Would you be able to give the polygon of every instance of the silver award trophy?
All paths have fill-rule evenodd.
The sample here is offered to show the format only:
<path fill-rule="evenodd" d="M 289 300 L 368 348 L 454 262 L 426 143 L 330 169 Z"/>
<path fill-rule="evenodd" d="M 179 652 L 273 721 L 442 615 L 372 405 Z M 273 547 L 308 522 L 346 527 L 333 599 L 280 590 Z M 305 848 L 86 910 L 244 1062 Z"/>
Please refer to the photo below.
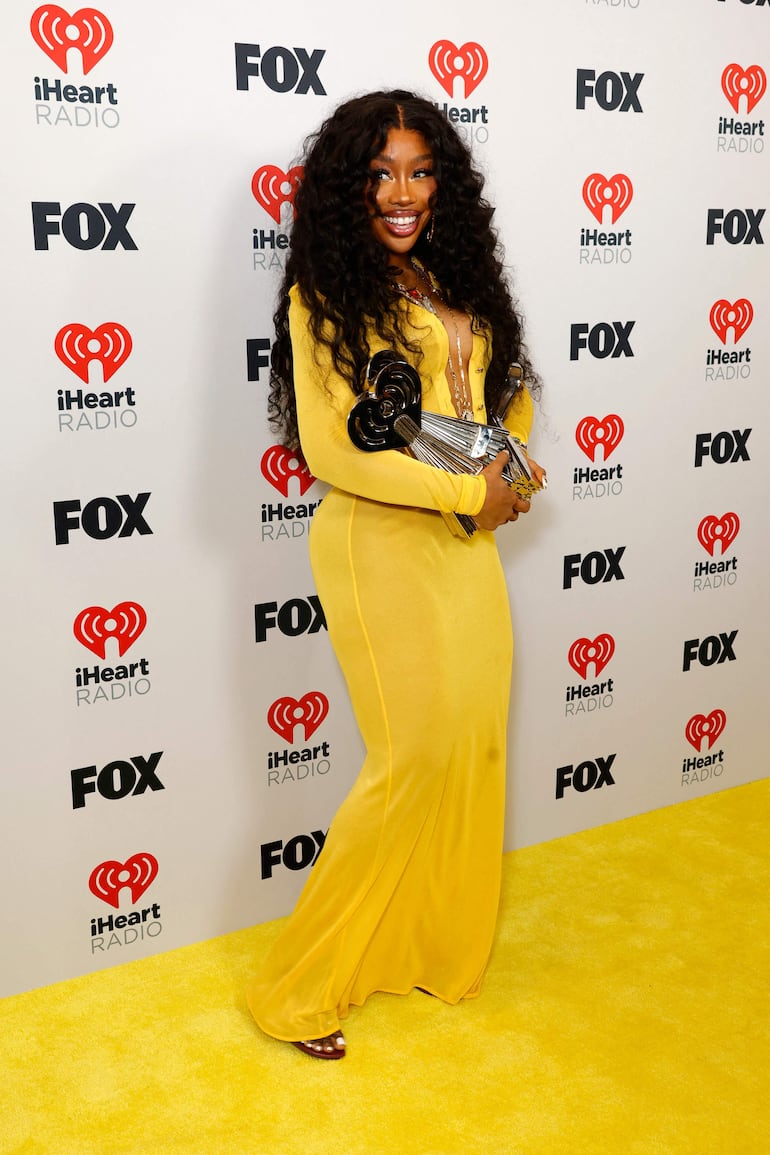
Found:
<path fill-rule="evenodd" d="M 533 476 L 523 447 L 504 427 L 503 418 L 521 382 L 522 370 L 518 364 L 513 365 L 497 412 L 488 425 L 425 411 L 421 409 L 421 384 L 418 372 L 393 350 L 383 350 L 372 357 L 366 369 L 366 390 L 354 404 L 348 418 L 348 432 L 354 446 L 366 452 L 406 448 L 416 459 L 451 473 L 477 475 L 505 449 L 510 458 L 503 470 L 503 478 L 516 493 L 526 498 L 543 488 Z M 443 515 L 452 533 L 468 539 L 478 528 L 471 515 L 450 513 Z"/>

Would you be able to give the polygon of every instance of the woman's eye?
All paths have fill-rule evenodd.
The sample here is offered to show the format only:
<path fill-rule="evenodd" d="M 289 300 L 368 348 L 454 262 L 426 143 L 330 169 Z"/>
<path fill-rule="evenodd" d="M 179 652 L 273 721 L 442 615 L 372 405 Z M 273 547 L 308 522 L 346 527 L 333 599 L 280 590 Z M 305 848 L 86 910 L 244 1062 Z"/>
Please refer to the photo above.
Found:
<path fill-rule="evenodd" d="M 415 171 L 414 176 L 416 178 L 427 178 L 433 176 L 433 169 L 422 168 Z"/>
<path fill-rule="evenodd" d="M 372 169 L 371 173 L 373 180 L 378 181 L 382 181 L 390 178 L 390 174 L 388 170 L 382 169 Z"/>

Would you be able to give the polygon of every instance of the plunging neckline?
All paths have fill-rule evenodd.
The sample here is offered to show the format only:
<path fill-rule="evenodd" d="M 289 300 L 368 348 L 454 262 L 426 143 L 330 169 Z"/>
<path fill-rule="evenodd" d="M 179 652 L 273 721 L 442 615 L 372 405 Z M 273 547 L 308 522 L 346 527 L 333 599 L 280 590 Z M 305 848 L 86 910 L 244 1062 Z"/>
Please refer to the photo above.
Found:
<path fill-rule="evenodd" d="M 416 285 L 409 288 L 396 278 L 393 282 L 394 287 L 401 296 L 435 316 L 446 336 L 447 342 L 447 356 L 444 375 L 447 385 L 451 407 L 457 416 L 465 420 L 473 420 L 476 407 L 474 400 L 471 378 L 471 365 L 475 339 L 472 316 L 460 310 L 454 310 L 443 298 L 437 279 L 416 257 L 410 257 L 410 265 L 418 280 Z M 454 365 L 451 353 L 451 337 L 448 320 L 452 322 L 455 333 L 457 356 L 457 370 Z M 420 284 L 421 279 L 433 292 L 423 292 Z"/>

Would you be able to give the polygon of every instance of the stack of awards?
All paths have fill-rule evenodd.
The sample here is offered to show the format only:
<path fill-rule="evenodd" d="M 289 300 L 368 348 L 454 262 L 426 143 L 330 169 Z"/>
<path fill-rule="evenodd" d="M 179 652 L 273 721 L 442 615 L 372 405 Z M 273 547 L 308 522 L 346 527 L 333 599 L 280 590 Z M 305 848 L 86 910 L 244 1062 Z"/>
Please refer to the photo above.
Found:
<path fill-rule="evenodd" d="M 524 448 L 505 428 L 503 419 L 514 394 L 521 384 L 521 366 L 513 365 L 509 373 L 509 381 L 497 412 L 488 425 L 425 411 L 421 407 L 421 383 L 417 371 L 395 352 L 383 349 L 370 360 L 366 373 L 366 390 L 353 405 L 348 420 L 349 437 L 356 447 L 367 452 L 406 447 L 417 460 L 452 473 L 477 475 L 505 449 L 510 458 L 503 470 L 503 479 L 521 496 L 527 498 L 542 488 L 532 474 Z M 454 534 L 469 538 L 478 529 L 474 517 L 463 514 L 444 514 L 445 520 Z"/>

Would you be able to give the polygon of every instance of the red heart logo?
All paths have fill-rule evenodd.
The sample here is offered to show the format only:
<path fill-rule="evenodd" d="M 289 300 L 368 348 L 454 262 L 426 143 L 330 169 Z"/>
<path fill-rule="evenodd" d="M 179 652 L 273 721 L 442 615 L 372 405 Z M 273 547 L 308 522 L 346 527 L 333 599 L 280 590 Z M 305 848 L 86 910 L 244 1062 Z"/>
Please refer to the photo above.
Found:
<path fill-rule="evenodd" d="M 274 445 L 266 450 L 261 459 L 261 471 L 266 480 L 276 488 L 287 499 L 289 495 L 289 479 L 295 477 L 298 481 L 300 498 L 312 486 L 316 479 L 310 472 L 301 454 L 297 451 L 291 451 L 280 445 Z"/>
<path fill-rule="evenodd" d="M 55 338 L 55 351 L 61 362 L 88 386 L 89 380 L 89 365 L 92 360 L 98 360 L 102 367 L 103 380 L 105 384 L 127 359 L 132 351 L 132 339 L 128 329 L 115 322 L 107 322 L 92 330 L 79 323 L 72 323 L 61 328 Z"/>
<path fill-rule="evenodd" d="M 328 700 L 325 695 L 317 691 L 305 693 L 299 700 L 286 696 L 275 701 L 268 710 L 267 719 L 269 726 L 289 743 L 294 743 L 294 728 L 301 723 L 303 727 L 305 741 L 308 741 L 327 716 L 329 708 Z"/>
<path fill-rule="evenodd" d="M 581 450 L 594 462 L 597 447 L 601 445 L 603 452 L 603 460 L 606 461 L 622 439 L 624 432 L 624 424 L 621 418 L 616 414 L 609 414 L 600 420 L 592 416 L 588 416 L 581 420 L 576 429 L 576 441 Z"/>
<path fill-rule="evenodd" d="M 727 344 L 727 332 L 730 327 L 734 331 L 733 344 L 737 343 L 751 324 L 754 316 L 753 306 L 748 299 L 742 298 L 732 303 L 725 299 L 720 299 L 713 304 L 709 317 L 710 325 L 723 344 Z"/>
<path fill-rule="evenodd" d="M 688 741 L 698 752 L 702 752 L 702 742 L 705 737 L 708 742 L 707 748 L 710 750 L 725 728 L 726 722 L 726 714 L 720 709 L 715 709 L 708 716 L 697 714 L 690 718 L 685 729 L 685 734 Z"/>
<path fill-rule="evenodd" d="M 736 113 L 740 111 L 739 104 L 742 96 L 746 97 L 746 114 L 749 114 L 765 93 L 767 86 L 766 72 L 758 65 L 751 65 L 745 70 L 737 64 L 731 63 L 723 71 L 721 80 L 722 90 Z"/>
<path fill-rule="evenodd" d="M 589 664 L 594 662 L 595 672 L 594 676 L 598 678 L 601 672 L 611 659 L 615 650 L 614 638 L 610 635 L 605 633 L 599 635 L 593 640 L 583 637 L 576 640 L 572 645 L 568 653 L 568 660 L 573 669 L 585 680 Z"/>
<path fill-rule="evenodd" d="M 586 178 L 582 190 L 583 201 L 601 226 L 603 219 L 604 206 L 611 206 L 611 223 L 614 224 L 631 202 L 633 195 L 633 186 L 627 175 L 618 173 L 606 179 L 601 173 L 593 173 Z"/>
<path fill-rule="evenodd" d="M 130 890 L 132 903 L 136 903 L 154 880 L 158 872 L 158 862 L 154 856 L 145 851 L 131 856 L 124 864 L 114 860 L 109 860 L 98 865 L 90 874 L 88 887 L 96 897 L 114 907 L 119 909 L 119 895 L 123 887 L 128 886 Z"/>
<path fill-rule="evenodd" d="M 145 611 L 140 604 L 126 601 L 118 604 L 110 611 L 100 606 L 87 607 L 78 614 L 73 624 L 73 632 L 79 642 L 103 660 L 105 659 L 107 639 L 113 637 L 117 639 L 119 656 L 123 655 L 131 646 L 144 630 L 147 619 Z"/>
<path fill-rule="evenodd" d="M 295 166 L 286 172 L 274 165 L 264 165 L 254 173 L 251 184 L 252 192 L 258 202 L 280 226 L 282 205 L 286 203 L 294 204 L 295 195 L 303 176 L 303 167 Z"/>
<path fill-rule="evenodd" d="M 467 42 L 458 48 L 454 43 L 447 39 L 434 43 L 429 52 L 428 61 L 431 71 L 451 99 L 453 95 L 454 79 L 459 76 L 464 80 L 464 95 L 466 100 L 488 72 L 488 59 L 484 48 L 476 42 Z"/>
<path fill-rule="evenodd" d="M 721 542 L 721 555 L 723 556 L 738 534 L 740 527 L 740 520 L 737 514 L 733 512 L 727 512 L 722 518 L 718 518 L 714 515 L 709 515 L 703 518 L 698 527 L 697 534 L 699 542 L 708 553 L 713 557 L 716 543 Z"/>
<path fill-rule="evenodd" d="M 109 20 L 98 10 L 91 8 L 80 9 L 71 16 L 62 8 L 56 5 L 43 5 L 33 13 L 30 23 L 32 36 L 38 45 L 63 72 L 67 74 L 67 53 L 70 48 L 76 48 L 80 51 L 84 76 L 88 73 L 109 50 L 113 42 L 113 31 Z"/>

